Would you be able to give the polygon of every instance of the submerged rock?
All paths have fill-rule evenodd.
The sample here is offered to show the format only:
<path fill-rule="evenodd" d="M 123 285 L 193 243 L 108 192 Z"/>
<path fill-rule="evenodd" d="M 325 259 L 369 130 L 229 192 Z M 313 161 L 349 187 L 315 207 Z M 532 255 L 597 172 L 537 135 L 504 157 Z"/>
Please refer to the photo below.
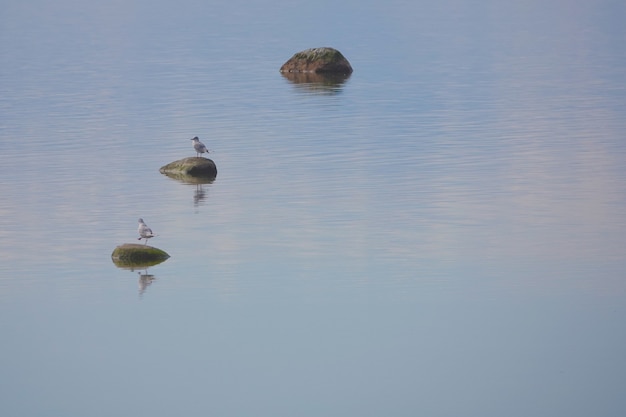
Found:
<path fill-rule="evenodd" d="M 186 176 L 216 179 L 217 173 L 217 169 L 215 163 L 211 159 L 200 157 L 188 157 L 168 164 L 160 168 L 160 172 L 171 177 L 182 177 Z"/>
<path fill-rule="evenodd" d="M 301 72 L 324 73 L 331 73 L 350 74 L 354 71 L 347 60 L 337 49 L 326 47 L 308 49 L 297 53 L 281 66 L 280 72 Z"/>
<path fill-rule="evenodd" d="M 123 244 L 115 248 L 111 256 L 114 264 L 119 267 L 124 268 L 142 268 L 155 265 L 167 260 L 170 256 L 163 250 L 142 244 Z"/>

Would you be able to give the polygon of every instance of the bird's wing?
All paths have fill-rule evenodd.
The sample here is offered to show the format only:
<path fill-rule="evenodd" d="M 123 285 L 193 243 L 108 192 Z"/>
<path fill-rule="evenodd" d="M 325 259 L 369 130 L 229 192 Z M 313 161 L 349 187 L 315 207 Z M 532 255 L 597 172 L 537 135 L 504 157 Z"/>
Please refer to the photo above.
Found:
<path fill-rule="evenodd" d="M 149 236 L 153 234 L 151 229 L 149 227 L 144 224 L 139 226 L 139 233 L 142 237 Z"/>

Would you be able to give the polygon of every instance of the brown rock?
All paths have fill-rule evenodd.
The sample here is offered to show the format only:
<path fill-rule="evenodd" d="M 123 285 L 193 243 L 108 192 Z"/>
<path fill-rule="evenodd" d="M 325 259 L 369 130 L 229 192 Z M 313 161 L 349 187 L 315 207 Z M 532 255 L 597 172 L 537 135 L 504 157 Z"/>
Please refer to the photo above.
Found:
<path fill-rule="evenodd" d="M 336 49 L 327 47 L 320 48 L 312 48 L 297 53 L 280 67 L 280 72 L 297 72 L 320 73 L 331 73 L 350 74 L 353 70 L 347 59 Z"/>

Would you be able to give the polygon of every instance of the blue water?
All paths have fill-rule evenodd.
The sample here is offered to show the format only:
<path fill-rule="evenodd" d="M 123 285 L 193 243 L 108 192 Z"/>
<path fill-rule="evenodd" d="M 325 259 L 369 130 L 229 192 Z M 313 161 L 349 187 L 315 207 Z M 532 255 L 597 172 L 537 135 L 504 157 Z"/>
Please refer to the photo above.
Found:
<path fill-rule="evenodd" d="M 626 327 L 626 49 L 625 6 L 618 2 L 475 2 L 447 0 L 439 3 L 389 2 L 120 2 L 93 4 L 66 0 L 1 2 L 0 9 L 0 416 L 212 415 L 229 416 L 617 416 L 626 415 Z M 277 71 L 294 52 L 319 45 L 336 47 L 350 60 L 355 73 L 340 83 L 295 83 Z M 170 253 L 170 260 L 146 270 L 117 269 L 109 255 L 118 244 L 136 242 L 139 216 L 159 235 L 148 243 Z M 214 183 L 188 184 L 160 175 L 160 166 L 194 154 L 191 137 L 198 136 L 208 146 L 219 171 Z"/>

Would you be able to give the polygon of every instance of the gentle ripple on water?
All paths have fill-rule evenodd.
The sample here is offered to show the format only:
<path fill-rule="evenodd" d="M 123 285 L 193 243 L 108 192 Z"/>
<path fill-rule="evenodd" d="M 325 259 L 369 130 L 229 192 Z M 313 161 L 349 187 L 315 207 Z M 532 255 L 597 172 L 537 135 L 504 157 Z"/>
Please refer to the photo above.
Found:
<path fill-rule="evenodd" d="M 461 2 L 420 4 L 396 0 L 383 3 L 194 2 L 156 3 L 7 3 L 0 18 L 0 282 L 0 363 L 6 384 L 0 383 L 0 415 L 99 415 L 128 414 L 172 415 L 184 408 L 187 415 L 418 415 L 623 415 L 624 292 L 626 173 L 623 6 L 602 1 L 585 4 L 466 5 Z M 289 80 L 277 70 L 296 50 L 325 44 L 339 47 L 356 70 L 347 80 L 322 84 Z M 149 242 L 172 256 L 161 265 L 141 270 L 116 269 L 109 256 L 117 244 L 136 241 L 136 218 L 143 217 L 159 236 Z M 198 135 L 210 148 L 219 173 L 214 183 L 188 184 L 162 176 L 157 169 L 172 160 L 194 155 L 189 138 Z"/>

